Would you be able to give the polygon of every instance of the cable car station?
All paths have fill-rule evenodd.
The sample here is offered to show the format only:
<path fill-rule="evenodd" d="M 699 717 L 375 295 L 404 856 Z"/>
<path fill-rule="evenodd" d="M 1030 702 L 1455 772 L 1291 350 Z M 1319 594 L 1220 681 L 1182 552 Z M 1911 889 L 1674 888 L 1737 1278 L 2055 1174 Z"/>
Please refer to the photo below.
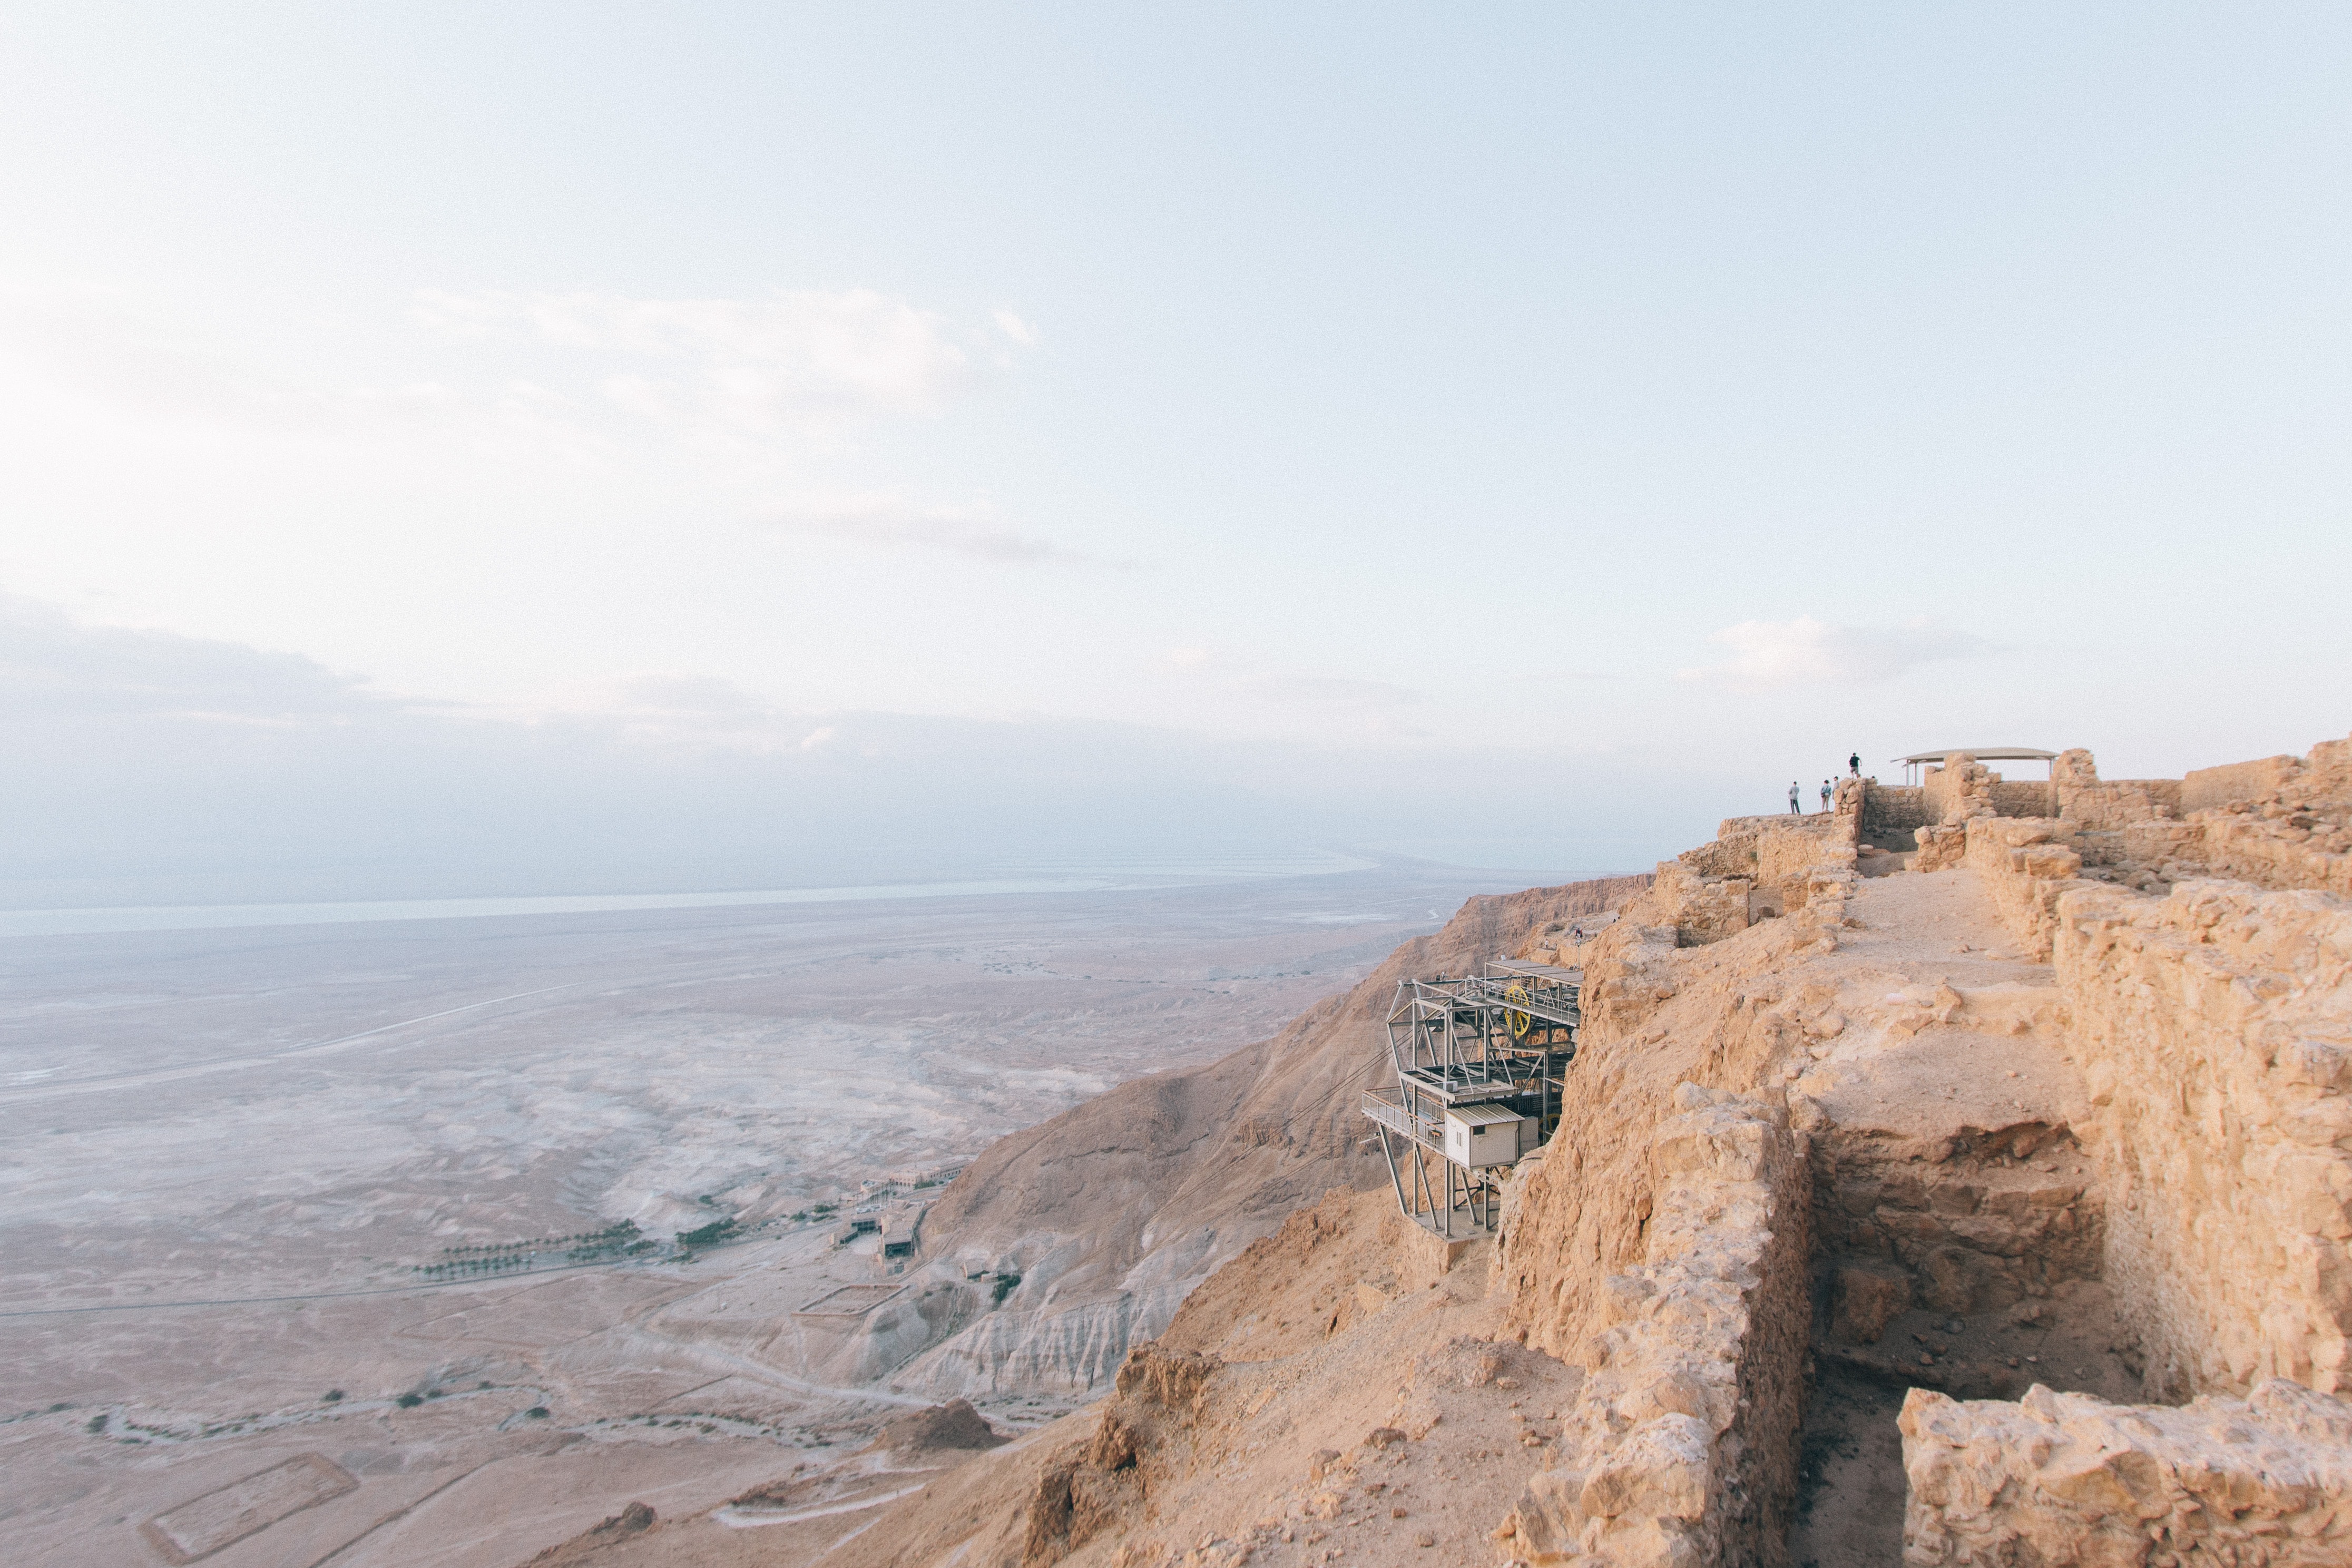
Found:
<path fill-rule="evenodd" d="M 1364 1091 L 1361 1112 L 1375 1123 L 1402 1213 L 1448 1241 L 1491 1234 L 1501 1186 L 1497 1173 L 1547 1144 L 1558 1127 L 1565 1072 L 1575 1053 L 1582 970 L 1497 960 L 1477 976 L 1402 980 L 1385 1026 L 1398 1079 L 1393 1087 Z"/>

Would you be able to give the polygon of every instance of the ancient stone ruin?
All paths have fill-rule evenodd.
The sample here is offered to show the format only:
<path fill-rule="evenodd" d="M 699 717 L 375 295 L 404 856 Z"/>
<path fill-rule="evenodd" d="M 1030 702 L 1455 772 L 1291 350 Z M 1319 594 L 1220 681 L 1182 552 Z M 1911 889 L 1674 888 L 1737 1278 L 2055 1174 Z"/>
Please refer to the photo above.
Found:
<path fill-rule="evenodd" d="M 1669 863 L 1586 960 L 1589 1032 L 1576 1078 L 1606 1136 L 1561 1142 L 1527 1179 L 1496 1253 L 1520 1331 L 1589 1373 L 1557 1465 L 1532 1479 L 1502 1532 L 1509 1554 L 1525 1563 L 1771 1563 L 1857 1556 L 1853 1539 L 1899 1499 L 1906 1563 L 2345 1563 L 2352 1548 L 2352 740 L 2169 780 L 2101 782 L 2086 752 L 2063 752 L 2048 784 L 2012 784 L 1965 755 L 1908 789 L 1848 780 L 1827 817 L 1733 819 L 1715 842 Z"/>

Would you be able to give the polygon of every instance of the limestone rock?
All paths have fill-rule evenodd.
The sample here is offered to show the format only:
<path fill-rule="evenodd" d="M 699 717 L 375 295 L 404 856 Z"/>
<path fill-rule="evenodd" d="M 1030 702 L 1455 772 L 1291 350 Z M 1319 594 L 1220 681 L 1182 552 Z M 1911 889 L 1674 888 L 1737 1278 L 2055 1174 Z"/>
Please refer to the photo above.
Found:
<path fill-rule="evenodd" d="M 1876 1343 L 1892 1320 L 1908 1309 L 1911 1303 L 1910 1278 L 1906 1273 L 1883 1266 L 1850 1265 L 1837 1270 L 1832 1332 L 1834 1337 L 1848 1343 Z"/>
<path fill-rule="evenodd" d="M 1905 1531 L 1906 1568 L 1986 1563 L 2261 1563 L 2272 1568 L 2319 1568 L 2352 1560 L 2352 1406 L 2286 1381 L 2259 1384 L 2246 1399 L 2205 1398 L 2179 1407 L 2120 1406 L 2035 1385 L 2021 1402 L 1958 1402 L 1923 1388 L 1907 1395 L 1900 1420 L 1910 1496 Z"/>

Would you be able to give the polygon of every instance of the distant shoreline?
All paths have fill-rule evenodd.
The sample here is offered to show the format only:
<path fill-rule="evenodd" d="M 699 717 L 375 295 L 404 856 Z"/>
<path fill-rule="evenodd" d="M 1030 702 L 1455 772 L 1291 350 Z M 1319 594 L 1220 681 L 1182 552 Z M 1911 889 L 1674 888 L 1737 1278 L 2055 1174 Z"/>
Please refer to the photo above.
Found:
<path fill-rule="evenodd" d="M 1220 881 L 1327 875 L 1376 868 L 1380 861 L 1334 852 L 1186 867 L 1109 868 L 1095 872 L 988 879 L 672 893 L 555 895 L 173 906 L 131 906 L 0 910 L 0 937 L 60 935 L 739 907 L 1019 894 L 1126 891 Z"/>

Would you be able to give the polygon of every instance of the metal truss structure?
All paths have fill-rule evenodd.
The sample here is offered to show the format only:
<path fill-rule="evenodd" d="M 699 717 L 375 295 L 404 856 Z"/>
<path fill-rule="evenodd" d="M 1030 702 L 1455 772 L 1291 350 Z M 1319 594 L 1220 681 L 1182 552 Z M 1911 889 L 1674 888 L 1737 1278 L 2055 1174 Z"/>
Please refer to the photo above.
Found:
<path fill-rule="evenodd" d="M 1548 1143 L 1557 1131 L 1565 1072 L 1575 1053 L 1582 971 L 1530 963 L 1493 962 L 1477 976 L 1400 981 L 1386 1026 L 1397 1076 L 1394 1087 L 1364 1091 L 1360 1110 L 1375 1123 L 1402 1213 L 1448 1240 L 1491 1233 L 1501 1185 L 1496 1173 Z"/>

